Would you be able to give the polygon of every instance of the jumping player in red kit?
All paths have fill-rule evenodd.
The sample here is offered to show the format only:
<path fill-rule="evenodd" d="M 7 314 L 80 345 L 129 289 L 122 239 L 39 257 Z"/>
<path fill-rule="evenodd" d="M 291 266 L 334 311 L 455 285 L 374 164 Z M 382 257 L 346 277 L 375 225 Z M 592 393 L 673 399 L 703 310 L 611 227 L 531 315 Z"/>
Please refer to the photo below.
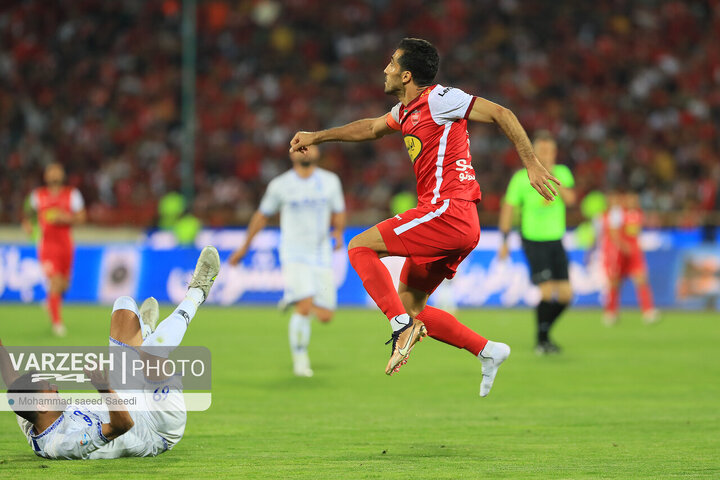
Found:
<path fill-rule="evenodd" d="M 64 168 L 58 163 L 52 163 L 46 167 L 44 174 L 46 186 L 37 188 L 30 193 L 29 210 L 23 222 L 23 228 L 29 233 L 33 232 L 29 217 L 36 212 L 41 234 L 38 245 L 38 256 L 49 284 L 48 289 L 47 304 L 54 334 L 64 336 L 66 331 L 61 316 L 62 297 L 69 285 L 73 259 L 73 243 L 71 233 L 71 226 L 84 222 L 86 217 L 83 198 L 77 189 L 63 185 L 65 177 Z"/>
<path fill-rule="evenodd" d="M 603 233 L 602 238 L 603 260 L 608 282 L 608 291 L 605 299 L 604 310 L 604 323 L 610 327 L 618 322 L 619 292 L 623 280 L 629 277 L 633 282 L 645 323 L 655 323 L 658 319 L 658 312 L 654 307 L 653 296 L 648 281 L 647 268 L 644 255 L 640 245 L 639 238 L 643 223 L 643 213 L 640 207 L 637 195 L 633 193 L 626 193 L 614 191 L 608 194 L 608 209 L 603 218 Z"/>
<path fill-rule="evenodd" d="M 489 393 L 499 367 L 510 354 L 510 348 L 503 343 L 489 341 L 462 324 L 451 314 L 426 304 L 429 296 L 445 278 L 452 278 L 461 262 L 476 246 L 480 233 L 476 203 L 480 201 L 481 193 L 471 161 L 467 120 L 498 124 L 515 146 L 526 168 L 532 185 L 545 199 L 552 200 L 557 193 L 550 182 L 559 183 L 540 163 L 524 130 L 513 113 L 501 106 L 457 89 L 432 83 L 438 70 L 439 58 L 436 48 L 425 40 L 406 38 L 399 43 L 385 70 L 385 93 L 396 96 L 400 102 L 388 113 L 379 117 L 359 120 L 346 125 L 317 132 L 297 132 L 291 142 L 291 151 L 303 151 L 310 145 L 331 141 L 361 141 L 372 140 L 401 131 L 417 178 L 418 206 L 382 222 L 353 238 L 349 245 L 349 259 L 368 293 L 390 321 L 393 330 L 391 355 L 385 371 L 389 376 L 403 365 L 416 342 L 426 335 L 470 352 L 482 362 L 481 397 Z M 401 274 L 397 292 L 388 271 L 379 259 L 386 256 L 401 256 L 406 258 Z"/>

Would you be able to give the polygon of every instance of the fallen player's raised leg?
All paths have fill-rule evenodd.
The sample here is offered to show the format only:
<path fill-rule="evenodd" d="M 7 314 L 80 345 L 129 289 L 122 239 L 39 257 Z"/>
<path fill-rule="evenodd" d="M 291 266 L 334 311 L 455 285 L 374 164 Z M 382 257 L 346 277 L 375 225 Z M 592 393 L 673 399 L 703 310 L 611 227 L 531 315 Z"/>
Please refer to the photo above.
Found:
<path fill-rule="evenodd" d="M 142 341 L 142 347 L 167 347 L 167 355 L 181 343 L 183 337 L 199 306 L 205 301 L 220 268 L 220 261 L 218 251 L 213 247 L 204 247 L 199 257 L 185 298 L 169 316 L 159 324 L 155 330 Z"/>

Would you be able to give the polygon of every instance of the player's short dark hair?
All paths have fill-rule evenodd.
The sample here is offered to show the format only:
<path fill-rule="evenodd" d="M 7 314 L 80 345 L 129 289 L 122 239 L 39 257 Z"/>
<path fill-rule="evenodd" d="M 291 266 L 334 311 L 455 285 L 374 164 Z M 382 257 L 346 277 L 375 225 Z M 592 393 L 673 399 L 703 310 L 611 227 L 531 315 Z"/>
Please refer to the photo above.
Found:
<path fill-rule="evenodd" d="M 407 71 L 411 72 L 414 82 L 419 86 L 427 86 L 431 85 L 438 71 L 439 65 L 439 55 L 436 47 L 426 40 L 415 38 L 404 38 L 397 46 L 397 50 L 402 50 L 403 52 L 398 61 L 403 71 Z"/>
<path fill-rule="evenodd" d="M 535 143 L 541 141 L 550 141 L 554 142 L 556 141 L 554 137 L 549 130 L 542 129 L 535 132 L 533 138 L 533 143 Z"/>
<path fill-rule="evenodd" d="M 35 371 L 29 371 L 15 380 L 12 384 L 9 385 L 7 391 L 8 395 L 14 394 L 31 393 L 38 393 L 37 384 L 32 383 L 32 375 L 39 372 Z M 38 414 L 38 410 L 20 410 L 18 405 L 13 405 L 12 407 L 14 412 L 21 417 L 33 424 L 37 421 Z"/>

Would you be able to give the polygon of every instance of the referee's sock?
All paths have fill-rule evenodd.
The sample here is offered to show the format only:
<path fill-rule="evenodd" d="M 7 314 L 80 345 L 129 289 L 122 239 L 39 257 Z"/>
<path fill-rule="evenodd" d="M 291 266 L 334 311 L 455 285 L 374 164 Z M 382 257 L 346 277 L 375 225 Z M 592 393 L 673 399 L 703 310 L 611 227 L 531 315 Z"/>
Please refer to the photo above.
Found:
<path fill-rule="evenodd" d="M 400 315 L 406 314 L 405 310 L 395 287 L 392 281 L 391 275 L 374 250 L 366 247 L 355 247 L 348 250 L 350 262 L 362 281 L 365 289 L 377 305 L 390 320 Z"/>
<path fill-rule="evenodd" d="M 549 342 L 549 331 L 554 319 L 553 314 L 555 309 L 554 306 L 554 302 L 550 302 L 543 300 L 536 306 L 537 330 L 537 337 L 538 343 Z"/>
<path fill-rule="evenodd" d="M 552 326 L 566 308 L 567 308 L 568 304 L 559 302 L 552 302 L 552 311 L 550 323 L 550 328 Z"/>

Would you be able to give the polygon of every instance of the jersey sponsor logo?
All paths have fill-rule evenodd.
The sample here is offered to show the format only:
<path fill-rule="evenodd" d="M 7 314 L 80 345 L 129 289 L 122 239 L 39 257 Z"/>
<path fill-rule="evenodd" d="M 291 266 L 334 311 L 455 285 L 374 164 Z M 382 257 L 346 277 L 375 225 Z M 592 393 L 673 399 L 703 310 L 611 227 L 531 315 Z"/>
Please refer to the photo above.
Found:
<path fill-rule="evenodd" d="M 459 159 L 455 162 L 456 164 L 455 170 L 462 172 L 458 175 L 459 181 L 470 180 L 475 180 L 475 173 L 473 168 L 470 162 L 466 159 Z"/>
<path fill-rule="evenodd" d="M 414 126 L 416 126 L 418 123 L 420 119 L 420 110 L 415 109 L 411 114 L 410 118 L 413 125 Z"/>
<path fill-rule="evenodd" d="M 422 151 L 423 145 L 420 139 L 413 135 L 407 135 L 403 137 L 409 156 L 413 164 Z"/>
<path fill-rule="evenodd" d="M 84 446 L 88 444 L 89 442 L 89 437 L 87 434 L 83 434 L 83 438 L 79 441 L 80 446 Z"/>

